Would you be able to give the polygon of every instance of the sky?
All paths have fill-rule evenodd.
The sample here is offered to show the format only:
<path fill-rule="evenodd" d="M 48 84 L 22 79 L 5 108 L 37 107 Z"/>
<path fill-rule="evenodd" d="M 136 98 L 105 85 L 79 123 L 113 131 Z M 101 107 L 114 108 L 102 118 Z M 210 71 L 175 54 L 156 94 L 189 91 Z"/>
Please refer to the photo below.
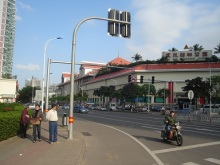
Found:
<path fill-rule="evenodd" d="M 123 0 L 61 0 L 39 0 L 35 1 L 25 0 L 16 0 L 16 26 L 13 70 L 13 75 L 17 75 L 20 90 L 25 86 L 25 79 L 30 79 L 35 76 L 39 81 L 43 79 L 44 52 L 46 56 L 46 64 L 49 57 L 53 61 L 71 62 L 71 57 L 73 32 L 77 24 L 82 20 L 89 17 L 96 17 L 107 18 L 109 8 L 121 11 L 127 11 L 131 13 L 131 38 L 115 37 L 107 35 L 107 21 L 99 20 L 90 20 L 83 23 L 79 28 L 76 35 L 75 68 L 75 72 L 79 72 L 79 63 L 83 61 L 106 63 L 118 57 L 118 56 L 132 62 L 132 57 L 138 53 L 143 57 L 143 60 L 156 60 L 162 57 L 162 51 L 167 51 L 173 47 L 182 51 L 185 45 L 192 46 L 196 44 L 202 45 L 205 50 L 213 50 L 220 42 L 220 0 Z M 71 72 L 71 68 L 70 64 L 61 64 L 51 63 L 51 69 L 50 84 L 56 84 L 61 83 L 61 78 L 62 72 Z M 63 39 L 58 39 L 47 42 L 48 40 L 62 36 Z"/>

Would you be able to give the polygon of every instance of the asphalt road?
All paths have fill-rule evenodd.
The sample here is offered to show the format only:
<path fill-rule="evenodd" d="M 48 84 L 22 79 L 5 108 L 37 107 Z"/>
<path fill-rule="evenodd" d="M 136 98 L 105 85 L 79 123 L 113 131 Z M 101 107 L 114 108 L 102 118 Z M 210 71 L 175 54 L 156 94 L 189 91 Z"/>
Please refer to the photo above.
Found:
<path fill-rule="evenodd" d="M 111 129 L 115 129 L 120 132 L 126 134 L 128 138 L 132 138 L 135 143 L 139 143 L 142 148 L 146 151 L 146 154 L 150 154 L 159 163 L 169 165 L 209 165 L 220 164 L 220 123 L 200 122 L 185 121 L 180 124 L 183 126 L 182 132 L 183 136 L 183 145 L 179 147 L 175 142 L 164 142 L 160 136 L 160 132 L 163 126 L 164 126 L 163 122 L 164 116 L 157 112 L 153 112 L 149 114 L 145 113 L 118 112 L 106 111 L 94 110 L 90 110 L 88 114 L 84 114 L 74 113 L 74 117 L 79 119 L 83 119 L 99 123 L 106 125 Z M 61 115 L 64 112 L 68 114 L 68 110 L 60 111 Z"/>

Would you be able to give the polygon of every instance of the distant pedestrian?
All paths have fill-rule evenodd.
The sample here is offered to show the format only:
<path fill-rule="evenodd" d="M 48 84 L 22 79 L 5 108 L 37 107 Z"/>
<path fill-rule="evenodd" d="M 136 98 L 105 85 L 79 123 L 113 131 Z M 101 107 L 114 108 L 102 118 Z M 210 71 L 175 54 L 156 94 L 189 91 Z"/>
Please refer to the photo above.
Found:
<path fill-rule="evenodd" d="M 28 126 L 29 121 L 29 117 L 30 119 L 28 112 L 29 108 L 27 105 L 22 112 L 20 120 L 20 124 L 21 138 L 27 138 L 27 134 L 26 134 Z"/>
<path fill-rule="evenodd" d="M 56 108 L 57 110 L 57 106 L 56 104 L 52 104 L 52 109 L 48 111 L 46 117 L 49 122 L 49 140 L 50 144 L 56 143 L 57 141 L 57 125 L 58 117 L 57 112 Z"/>
<path fill-rule="evenodd" d="M 39 120 L 39 124 L 33 124 L 33 136 L 34 138 L 33 143 L 37 142 L 36 141 L 36 137 L 38 134 L 38 141 L 41 141 L 41 122 L 43 118 L 43 115 L 41 109 L 40 111 L 40 106 L 41 105 L 37 104 L 35 105 L 35 109 L 32 115 L 32 118 L 37 118 Z"/>

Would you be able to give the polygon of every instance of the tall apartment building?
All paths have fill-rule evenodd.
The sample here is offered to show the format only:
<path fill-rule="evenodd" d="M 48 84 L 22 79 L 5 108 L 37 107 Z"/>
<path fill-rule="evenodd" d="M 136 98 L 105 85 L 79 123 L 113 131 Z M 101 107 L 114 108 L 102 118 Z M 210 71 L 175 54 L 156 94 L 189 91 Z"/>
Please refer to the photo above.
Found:
<path fill-rule="evenodd" d="M 41 81 L 34 77 L 31 78 L 33 79 L 26 79 L 25 82 L 25 87 L 29 86 L 34 87 L 41 87 Z"/>
<path fill-rule="evenodd" d="M 0 0 L 0 77 L 1 79 L 2 75 L 12 75 L 13 55 L 14 51 L 14 47 L 15 29 L 15 9 L 16 11 L 15 4 L 15 0 Z"/>

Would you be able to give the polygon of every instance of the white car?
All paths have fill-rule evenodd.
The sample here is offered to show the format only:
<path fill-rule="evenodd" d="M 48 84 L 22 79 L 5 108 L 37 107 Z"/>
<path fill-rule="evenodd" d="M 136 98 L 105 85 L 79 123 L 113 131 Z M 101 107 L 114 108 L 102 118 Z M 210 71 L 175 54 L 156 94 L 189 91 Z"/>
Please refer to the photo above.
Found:
<path fill-rule="evenodd" d="M 102 111 L 106 111 L 108 109 L 105 107 L 101 107 L 100 110 Z"/>
<path fill-rule="evenodd" d="M 35 103 L 31 103 L 29 106 L 29 109 L 34 110 L 35 108 Z"/>

